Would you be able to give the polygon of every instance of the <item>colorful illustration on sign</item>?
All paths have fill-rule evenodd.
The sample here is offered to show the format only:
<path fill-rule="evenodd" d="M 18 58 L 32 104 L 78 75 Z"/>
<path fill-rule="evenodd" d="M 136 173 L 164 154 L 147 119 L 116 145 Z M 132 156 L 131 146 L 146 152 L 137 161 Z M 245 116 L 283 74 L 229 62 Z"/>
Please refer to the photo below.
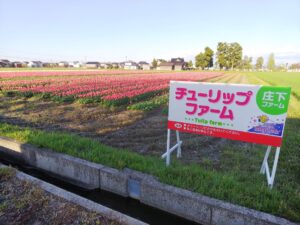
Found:
<path fill-rule="evenodd" d="M 290 93 L 290 88 L 286 87 L 274 87 L 254 85 L 240 85 L 220 84 L 189 82 L 171 81 L 170 90 L 168 128 L 181 131 L 213 136 L 258 143 L 275 146 L 280 146 L 281 144 L 285 121 L 287 112 Z"/>
<path fill-rule="evenodd" d="M 247 130 L 250 132 L 266 134 L 278 136 L 282 136 L 283 129 L 284 125 L 284 123 L 280 123 L 280 121 L 271 121 L 267 115 L 262 115 L 260 116 L 259 116 L 251 118 L 250 125 L 251 128 Z"/>

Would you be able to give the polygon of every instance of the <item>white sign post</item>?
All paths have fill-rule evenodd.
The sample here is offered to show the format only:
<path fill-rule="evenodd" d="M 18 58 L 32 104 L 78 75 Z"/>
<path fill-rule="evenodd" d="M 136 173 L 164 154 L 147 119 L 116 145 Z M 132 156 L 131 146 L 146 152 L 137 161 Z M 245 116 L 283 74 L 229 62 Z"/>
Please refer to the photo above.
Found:
<path fill-rule="evenodd" d="M 288 87 L 276 87 L 256 85 L 248 85 L 226 84 L 172 81 L 170 83 L 169 106 L 167 141 L 167 150 L 161 157 L 166 159 L 166 165 L 170 165 L 170 158 L 173 151 L 177 150 L 177 157 L 181 157 L 181 148 L 182 142 L 179 136 L 179 132 L 186 132 L 218 137 L 261 144 L 268 146 L 263 161 L 260 172 L 266 174 L 268 185 L 272 188 L 276 172 L 288 106 L 291 89 Z M 269 168 L 268 161 L 269 156 L 272 146 L 276 147 L 275 157 L 271 173 Z M 176 144 L 170 148 L 171 129 L 176 131 Z"/>

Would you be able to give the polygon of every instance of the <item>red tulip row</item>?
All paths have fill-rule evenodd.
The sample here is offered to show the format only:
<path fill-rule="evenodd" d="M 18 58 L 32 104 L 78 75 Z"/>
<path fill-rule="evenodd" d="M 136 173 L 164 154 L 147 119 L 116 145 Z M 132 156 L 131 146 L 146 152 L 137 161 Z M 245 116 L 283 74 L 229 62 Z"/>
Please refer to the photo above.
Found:
<path fill-rule="evenodd" d="M 106 101 L 115 101 L 126 98 L 129 99 L 149 93 L 158 93 L 168 88 L 169 82 L 171 80 L 194 81 L 198 81 L 221 75 L 221 73 L 197 72 L 186 72 L 184 73 L 176 73 L 172 74 L 168 73 L 144 74 L 138 74 L 118 76 L 102 76 L 66 77 L 43 79 L 22 80 L 4 81 L 0 82 L 0 86 L 2 90 L 16 90 L 21 92 L 44 93 L 49 93 L 56 96 L 72 96 L 76 98 L 99 97 Z"/>

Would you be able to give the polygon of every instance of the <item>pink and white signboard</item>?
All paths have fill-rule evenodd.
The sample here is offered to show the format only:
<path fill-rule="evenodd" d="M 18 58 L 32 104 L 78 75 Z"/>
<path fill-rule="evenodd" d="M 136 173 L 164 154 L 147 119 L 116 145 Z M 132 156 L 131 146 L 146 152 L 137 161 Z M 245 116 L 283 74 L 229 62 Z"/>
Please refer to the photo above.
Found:
<path fill-rule="evenodd" d="M 278 147 L 281 146 L 291 89 L 288 87 L 276 87 L 256 85 L 232 84 L 203 83 L 197 82 L 193 82 L 171 81 L 170 86 L 169 106 L 168 129 L 206 135 L 261 144 Z"/>

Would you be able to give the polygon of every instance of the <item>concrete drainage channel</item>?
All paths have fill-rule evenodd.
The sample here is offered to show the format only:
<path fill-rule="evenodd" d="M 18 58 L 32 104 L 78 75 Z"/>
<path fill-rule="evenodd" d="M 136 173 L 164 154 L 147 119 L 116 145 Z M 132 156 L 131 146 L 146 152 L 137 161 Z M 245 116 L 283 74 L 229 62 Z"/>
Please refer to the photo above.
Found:
<path fill-rule="evenodd" d="M 44 181 L 32 176 L 17 170 L 16 172 L 16 176 L 19 180 L 28 181 L 47 192 L 63 199 L 71 203 L 81 206 L 86 209 L 92 211 L 99 213 L 104 216 L 115 221 L 117 221 L 123 224 L 132 225 L 146 225 L 148 224 L 136 219 L 109 208 L 82 197 L 78 195 L 60 188 Z M 0 167 L 7 167 L 1 163 L 4 160 L 0 159 Z"/>
<path fill-rule="evenodd" d="M 57 177 L 62 178 L 72 184 L 87 189 L 101 189 L 101 192 L 106 191 L 125 197 L 127 200 L 131 198 L 139 201 L 129 200 L 138 204 L 135 208 L 141 209 L 145 205 L 159 209 L 186 219 L 180 221 L 179 217 L 175 217 L 174 221 L 170 221 L 172 216 L 164 214 L 170 216 L 163 222 L 163 214 L 159 211 L 153 213 L 147 222 L 145 217 L 143 221 L 153 224 L 194 224 L 188 220 L 203 224 L 256 224 L 289 225 L 296 224 L 282 218 L 265 213 L 228 203 L 185 190 L 161 183 L 152 176 L 128 169 L 125 169 L 121 171 L 98 164 L 93 163 L 67 155 L 53 152 L 49 150 L 39 149 L 28 144 L 22 144 L 8 138 L 0 137 L 0 151 L 2 154 L 38 169 L 49 172 Z M 137 218 L 143 220 L 142 215 Z M 155 222 L 149 220 L 156 218 Z M 93 194 L 92 199 L 97 198 Z M 146 212 L 140 214 L 148 214 Z"/>
<path fill-rule="evenodd" d="M 197 225 L 195 223 L 173 215 L 143 204 L 136 200 L 122 197 L 113 193 L 97 189 L 93 190 L 88 190 L 69 183 L 56 178 L 46 172 L 24 165 L 19 161 L 14 160 L 12 161 L 8 159 L 0 153 L 0 166 L 1 168 L 1 163 L 7 166 L 10 165 L 25 173 L 19 172 L 17 175 L 19 178 L 35 182 L 43 189 L 53 194 L 92 210 L 96 210 L 113 219 L 129 224 L 143 225 L 148 224 L 159 224 L 163 225 L 168 224 L 183 225 Z M 41 181 L 46 181 L 40 186 Z M 103 211 L 102 207 L 108 207 Z M 69 193 L 64 194 L 64 190 Z"/>

